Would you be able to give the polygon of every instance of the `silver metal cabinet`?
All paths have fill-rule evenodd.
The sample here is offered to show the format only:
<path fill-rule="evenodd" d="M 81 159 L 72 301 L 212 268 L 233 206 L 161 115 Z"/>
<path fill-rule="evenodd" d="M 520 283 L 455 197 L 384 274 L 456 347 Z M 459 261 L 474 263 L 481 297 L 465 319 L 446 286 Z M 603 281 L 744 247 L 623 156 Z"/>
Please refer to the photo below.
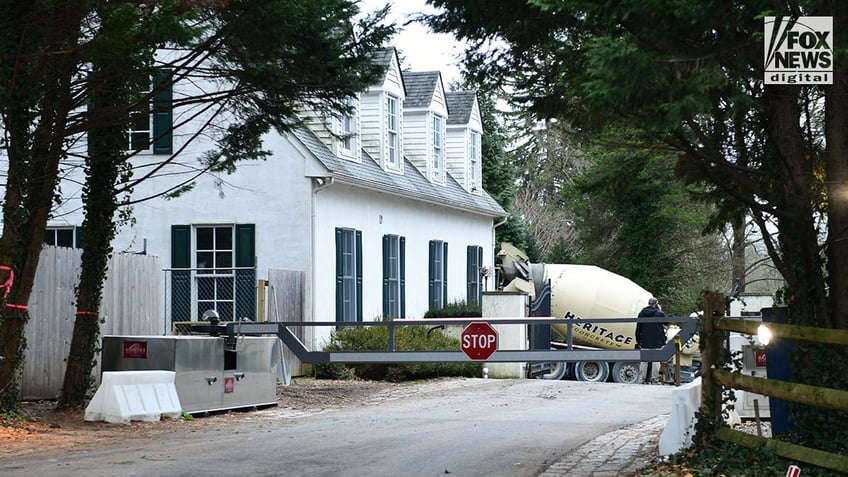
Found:
<path fill-rule="evenodd" d="M 175 386 L 184 412 L 192 413 L 276 404 L 276 386 L 281 364 L 281 350 L 279 340 L 275 337 L 237 337 L 234 345 L 227 349 L 224 337 L 190 336 L 104 336 L 102 348 L 102 371 L 166 370 L 175 372 Z"/>

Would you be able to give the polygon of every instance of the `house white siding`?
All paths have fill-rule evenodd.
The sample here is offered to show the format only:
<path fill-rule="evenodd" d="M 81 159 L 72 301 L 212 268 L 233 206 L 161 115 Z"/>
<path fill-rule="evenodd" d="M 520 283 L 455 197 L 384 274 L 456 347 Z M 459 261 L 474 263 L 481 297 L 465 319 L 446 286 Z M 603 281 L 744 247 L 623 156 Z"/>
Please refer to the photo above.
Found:
<path fill-rule="evenodd" d="M 428 244 L 430 240 L 440 240 L 448 243 L 448 302 L 466 301 L 466 248 L 470 245 L 483 247 L 483 264 L 494 264 L 494 246 L 492 234 L 492 220 L 475 214 L 448 209 L 438 204 L 427 204 L 375 191 L 361 191 L 349 186 L 336 184 L 318 192 L 316 199 L 316 247 L 324 252 L 316 256 L 316 270 L 335 271 L 335 254 L 334 231 L 337 226 L 350 228 L 362 231 L 363 255 L 363 320 L 370 321 L 382 318 L 382 236 L 388 234 L 401 236 L 406 238 L 406 318 L 421 318 L 428 309 Z M 315 305 L 315 321 L 333 321 L 335 317 L 335 299 L 331 296 L 317 299 Z M 316 290 L 334 290 L 335 274 L 325 272 L 316 276 Z"/>
<path fill-rule="evenodd" d="M 362 95 L 361 102 L 361 114 L 360 118 L 361 128 L 361 138 L 362 148 L 375 160 L 379 163 L 382 163 L 385 156 L 383 149 L 385 131 L 383 125 L 385 123 L 384 110 L 385 94 L 381 91 L 371 91 Z"/>
<path fill-rule="evenodd" d="M 446 167 L 448 172 L 461 184 L 468 190 L 470 189 L 468 182 L 467 184 L 468 176 L 467 172 L 468 170 L 469 135 L 469 131 L 467 127 L 463 126 L 459 127 L 453 126 L 448 126 L 446 137 Z"/>
<path fill-rule="evenodd" d="M 404 111 L 404 152 L 407 159 L 421 171 L 424 173 L 428 170 L 428 161 L 432 150 L 430 141 L 431 133 L 430 121 L 431 113 L 427 111 Z"/>

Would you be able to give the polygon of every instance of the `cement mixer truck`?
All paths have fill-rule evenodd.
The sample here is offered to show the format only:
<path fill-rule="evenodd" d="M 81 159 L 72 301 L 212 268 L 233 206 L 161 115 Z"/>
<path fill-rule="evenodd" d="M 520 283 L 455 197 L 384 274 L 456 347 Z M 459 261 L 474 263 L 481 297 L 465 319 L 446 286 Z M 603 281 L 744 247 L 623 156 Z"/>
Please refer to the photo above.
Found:
<path fill-rule="evenodd" d="M 648 301 L 652 294 L 629 279 L 596 266 L 587 265 L 531 263 L 525 253 L 508 243 L 503 243 L 499 252 L 505 281 L 503 291 L 520 291 L 528 294 L 532 298 L 538 296 L 546 286 L 550 283 L 550 316 L 563 319 L 564 323 L 551 325 L 552 329 L 565 338 L 567 334 L 566 320 L 571 320 L 572 337 L 576 348 L 601 349 L 635 349 L 635 323 L 574 323 L 586 318 L 635 318 Z M 551 363 L 549 371 L 540 376 L 546 379 L 561 379 L 567 375 L 581 381 L 605 381 L 609 379 L 622 383 L 634 383 L 639 380 L 640 361 L 607 362 L 597 361 L 580 361 L 572 364 L 562 363 Z"/>

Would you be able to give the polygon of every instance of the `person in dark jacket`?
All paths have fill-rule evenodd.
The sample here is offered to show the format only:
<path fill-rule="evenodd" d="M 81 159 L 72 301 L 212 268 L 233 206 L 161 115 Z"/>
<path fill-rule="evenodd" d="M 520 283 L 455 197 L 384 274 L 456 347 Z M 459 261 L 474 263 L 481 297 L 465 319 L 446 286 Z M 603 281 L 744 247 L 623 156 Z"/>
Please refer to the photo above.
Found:
<path fill-rule="evenodd" d="M 636 344 L 637 348 L 652 349 L 662 348 L 666 343 L 667 340 L 665 328 L 665 323 L 649 323 L 637 322 L 636 331 Z M 661 318 L 667 316 L 662 310 L 656 298 L 652 297 L 648 300 L 648 306 L 644 307 L 638 314 L 638 318 L 653 317 Z M 640 382 L 647 384 L 652 384 L 654 367 L 652 362 L 643 362 L 640 367 Z M 656 363 L 656 372 L 658 375 L 659 369 L 659 363 Z"/>

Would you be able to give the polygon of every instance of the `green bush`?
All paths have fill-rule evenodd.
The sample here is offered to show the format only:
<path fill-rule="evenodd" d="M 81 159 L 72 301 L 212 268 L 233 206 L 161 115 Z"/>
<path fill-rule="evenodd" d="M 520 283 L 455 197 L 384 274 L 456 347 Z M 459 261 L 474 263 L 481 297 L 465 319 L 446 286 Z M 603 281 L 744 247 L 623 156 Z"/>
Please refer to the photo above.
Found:
<path fill-rule="evenodd" d="M 468 304 L 464 302 L 456 302 L 447 305 L 443 308 L 437 309 L 430 309 L 425 313 L 424 318 L 450 318 L 473 317 L 482 317 L 482 310 L 481 305 Z"/>
<path fill-rule="evenodd" d="M 314 366 L 315 376 L 322 379 L 350 379 L 355 378 L 392 381 L 394 382 L 448 376 L 480 377 L 482 373 L 482 364 L 478 362 L 464 363 L 399 363 L 395 364 L 371 363 L 344 364 L 338 363 L 319 363 Z M 395 349 L 399 351 L 455 351 L 460 349 L 460 340 L 446 336 L 442 329 L 418 325 L 416 326 L 399 326 L 395 328 Z M 332 333 L 330 344 L 323 349 L 326 351 L 388 351 L 389 331 L 387 326 L 364 326 L 338 329 Z"/>

